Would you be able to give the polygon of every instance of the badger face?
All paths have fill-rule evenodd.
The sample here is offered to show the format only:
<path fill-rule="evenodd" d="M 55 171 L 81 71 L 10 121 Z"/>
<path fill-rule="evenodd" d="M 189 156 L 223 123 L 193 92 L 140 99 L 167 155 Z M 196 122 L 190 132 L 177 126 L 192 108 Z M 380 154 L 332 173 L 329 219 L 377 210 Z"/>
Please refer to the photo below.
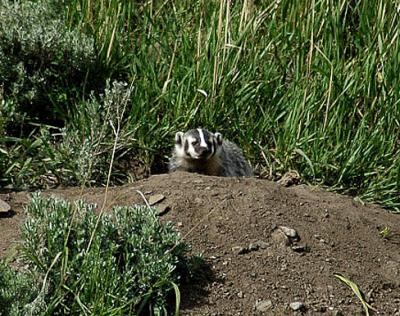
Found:
<path fill-rule="evenodd" d="M 186 159 L 201 160 L 208 160 L 213 156 L 219 151 L 222 144 L 222 136 L 219 132 L 214 134 L 204 129 L 199 128 L 190 130 L 185 133 L 180 132 L 176 133 L 175 138 L 175 149 L 177 154 L 181 157 Z"/>

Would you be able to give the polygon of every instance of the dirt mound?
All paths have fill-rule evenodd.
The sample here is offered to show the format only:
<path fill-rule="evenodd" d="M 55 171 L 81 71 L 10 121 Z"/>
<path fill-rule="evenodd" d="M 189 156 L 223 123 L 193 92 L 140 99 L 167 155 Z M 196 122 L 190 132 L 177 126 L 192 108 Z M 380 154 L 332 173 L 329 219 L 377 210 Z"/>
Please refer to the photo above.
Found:
<path fill-rule="evenodd" d="M 144 203 L 138 191 L 142 192 L 147 198 L 159 194 L 165 197 L 161 203 L 166 214 L 161 218 L 173 221 L 188 243 L 192 245 L 192 253 L 201 253 L 211 268 L 213 276 L 206 285 L 196 284 L 182 291 L 183 315 L 290 315 L 294 313 L 303 313 L 309 315 L 362 315 L 361 304 L 351 290 L 333 275 L 338 272 L 358 284 L 372 306 L 383 315 L 400 315 L 400 216 L 391 214 L 376 206 L 365 206 L 355 203 L 352 199 L 301 185 L 287 188 L 265 180 L 249 179 L 217 178 L 185 173 L 153 176 L 129 186 L 109 188 L 106 206 Z M 22 207 L 29 199 L 26 193 L 14 193 L 0 196 L 12 206 L 14 213 L 9 217 L 0 217 L 0 257 L 13 248 L 12 243 L 18 240 L 18 226 L 23 219 Z M 81 198 L 102 205 L 105 189 L 59 189 L 45 193 L 72 199 Z M 386 227 L 390 229 L 384 238 L 378 233 Z"/>

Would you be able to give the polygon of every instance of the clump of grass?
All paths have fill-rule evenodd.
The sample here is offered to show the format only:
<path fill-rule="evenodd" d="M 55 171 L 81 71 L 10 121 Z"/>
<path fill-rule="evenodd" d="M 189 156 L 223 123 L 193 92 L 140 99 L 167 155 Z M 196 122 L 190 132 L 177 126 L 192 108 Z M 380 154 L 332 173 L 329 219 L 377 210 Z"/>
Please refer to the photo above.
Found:
<path fill-rule="evenodd" d="M 96 42 L 102 45 L 101 58 L 123 64 L 129 77 L 140 78 L 135 87 L 133 106 L 129 114 L 135 127 L 136 146 L 144 146 L 166 155 L 174 131 L 195 126 L 203 126 L 223 132 L 226 136 L 238 142 L 261 172 L 266 171 L 276 174 L 292 169 L 298 170 L 306 181 L 326 184 L 341 192 L 358 195 L 365 201 L 376 201 L 395 210 L 399 208 L 398 194 L 399 190 L 398 177 L 400 170 L 399 124 L 400 110 L 398 88 L 400 71 L 397 58 L 400 48 L 397 44 L 398 30 L 394 27 L 399 21 L 396 4 L 379 0 L 355 4 L 350 2 L 333 4 L 328 1 L 294 3 L 289 0 L 284 0 L 273 3 L 216 1 L 180 2 L 156 2 L 121 4 L 99 1 L 88 6 L 77 0 L 68 5 L 67 21 L 94 36 Z M 126 52 L 121 59 L 121 50 Z"/>
<path fill-rule="evenodd" d="M 11 311 L 19 311 L 21 315 L 29 310 L 31 314 L 72 315 L 137 315 L 143 313 L 163 315 L 179 311 L 180 294 L 178 286 L 183 267 L 187 267 L 186 246 L 181 242 L 179 234 L 175 231 L 170 223 L 160 223 L 153 209 L 141 206 L 125 207 L 115 207 L 110 214 L 106 213 L 99 219 L 95 212 L 94 206 L 81 201 L 73 203 L 53 198 L 43 198 L 35 194 L 26 209 L 28 217 L 22 229 L 21 263 L 29 273 L 14 272 L 2 266 L 6 274 L 0 274 L 0 314 L 12 315 Z"/>
<path fill-rule="evenodd" d="M 385 239 L 389 239 L 392 234 L 392 229 L 390 227 L 386 226 L 380 230 L 379 233 L 380 236 Z"/>

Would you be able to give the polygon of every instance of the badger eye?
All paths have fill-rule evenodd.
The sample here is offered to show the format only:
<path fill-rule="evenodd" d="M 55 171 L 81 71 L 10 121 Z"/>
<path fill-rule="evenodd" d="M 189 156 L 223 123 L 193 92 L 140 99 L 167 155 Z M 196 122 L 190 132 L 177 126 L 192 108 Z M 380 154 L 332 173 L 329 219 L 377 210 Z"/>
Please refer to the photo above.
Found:
<path fill-rule="evenodd" d="M 197 145 L 198 143 L 197 139 L 196 141 L 195 139 L 192 143 L 192 145 Z"/>

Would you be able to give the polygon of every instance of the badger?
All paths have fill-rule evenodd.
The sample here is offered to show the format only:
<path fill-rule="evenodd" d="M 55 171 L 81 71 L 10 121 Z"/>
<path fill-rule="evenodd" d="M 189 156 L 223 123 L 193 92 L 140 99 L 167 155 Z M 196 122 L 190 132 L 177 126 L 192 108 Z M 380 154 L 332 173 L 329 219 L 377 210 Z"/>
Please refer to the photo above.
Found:
<path fill-rule="evenodd" d="M 185 133 L 181 132 L 177 132 L 175 136 L 175 146 L 171 157 L 169 161 L 169 172 L 182 171 L 193 172 L 207 175 L 228 177 L 243 176 L 248 177 L 253 176 L 253 172 L 250 166 L 243 156 L 242 152 L 238 146 L 231 141 L 223 139 L 221 132 L 212 133 L 205 129 L 199 128 L 190 130 Z"/>

